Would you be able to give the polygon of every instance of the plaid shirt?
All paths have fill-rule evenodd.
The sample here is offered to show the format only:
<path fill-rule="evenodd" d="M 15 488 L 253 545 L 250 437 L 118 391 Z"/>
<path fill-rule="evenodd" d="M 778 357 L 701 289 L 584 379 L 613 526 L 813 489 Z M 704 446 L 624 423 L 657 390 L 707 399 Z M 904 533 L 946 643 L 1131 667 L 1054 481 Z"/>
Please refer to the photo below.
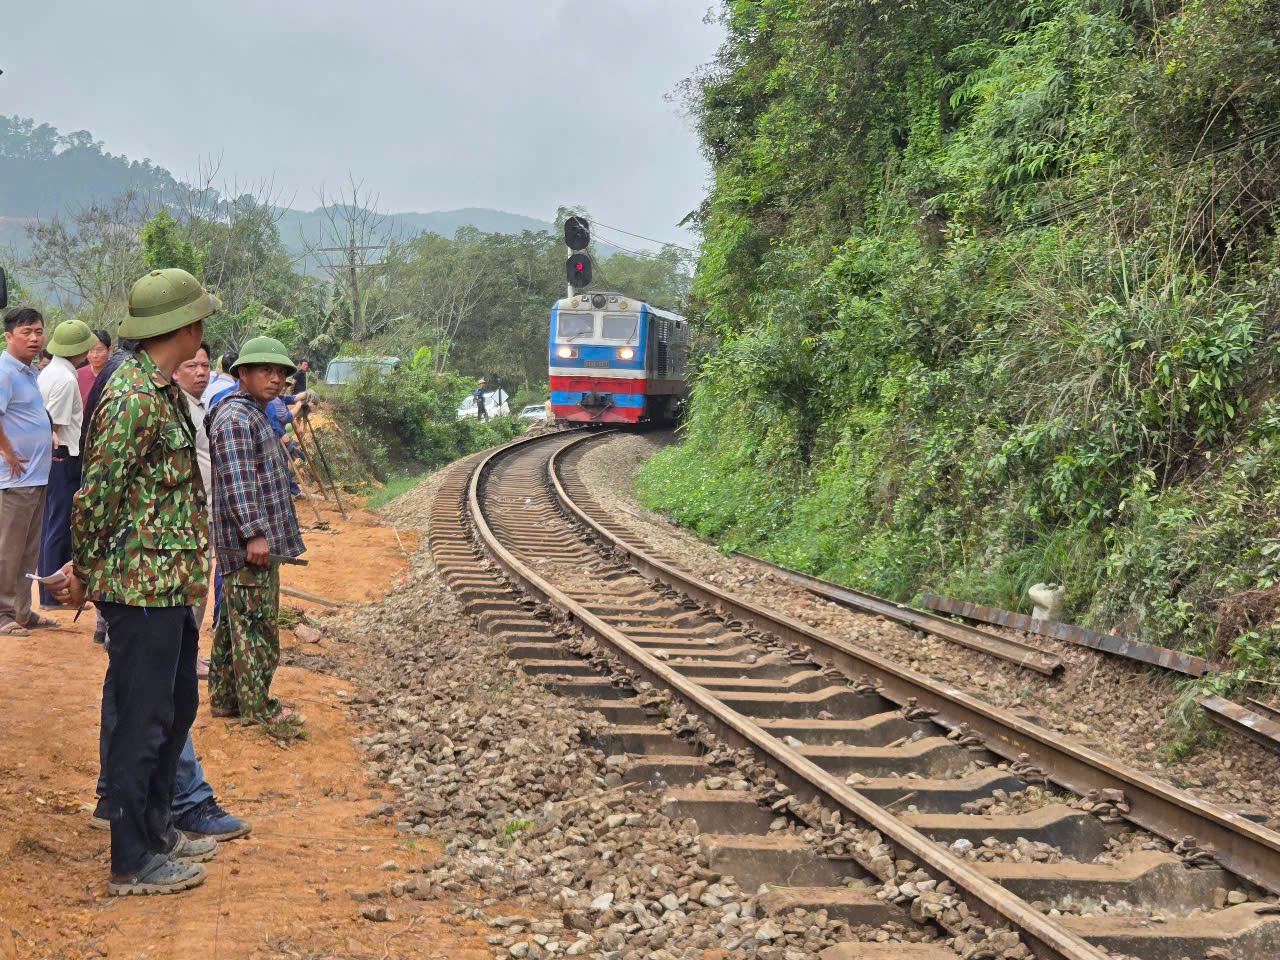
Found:
<path fill-rule="evenodd" d="M 229 577 L 247 566 L 244 556 L 227 555 L 227 549 L 243 551 L 248 541 L 256 536 L 265 536 L 270 553 L 294 558 L 305 550 L 288 487 L 288 468 L 283 449 L 262 408 L 246 393 L 238 389 L 220 401 L 205 421 L 211 450 L 213 485 L 213 539 L 223 577 Z"/>

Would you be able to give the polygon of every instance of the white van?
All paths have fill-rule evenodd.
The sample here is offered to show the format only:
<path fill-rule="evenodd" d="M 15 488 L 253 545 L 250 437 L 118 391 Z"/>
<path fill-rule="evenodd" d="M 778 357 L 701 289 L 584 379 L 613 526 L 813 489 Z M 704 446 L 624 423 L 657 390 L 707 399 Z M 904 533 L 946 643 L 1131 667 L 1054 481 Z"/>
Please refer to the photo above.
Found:
<path fill-rule="evenodd" d="M 329 362 L 325 371 L 324 382 L 328 384 L 341 385 L 355 380 L 364 369 L 374 367 L 378 373 L 384 375 L 392 373 L 400 362 L 399 357 L 383 356 L 357 356 L 353 357 L 338 357 Z"/>
<path fill-rule="evenodd" d="M 499 388 L 484 394 L 486 415 L 490 417 L 510 414 L 509 403 L 510 396 L 503 389 Z M 457 419 L 478 417 L 478 413 L 474 396 L 468 396 L 457 408 Z"/>

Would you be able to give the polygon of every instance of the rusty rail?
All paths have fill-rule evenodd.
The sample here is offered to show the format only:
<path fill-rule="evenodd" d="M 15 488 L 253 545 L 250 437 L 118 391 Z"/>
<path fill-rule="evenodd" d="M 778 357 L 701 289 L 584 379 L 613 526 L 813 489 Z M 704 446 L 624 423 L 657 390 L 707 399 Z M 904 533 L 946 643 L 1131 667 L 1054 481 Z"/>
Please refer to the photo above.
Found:
<path fill-rule="evenodd" d="M 885 696 L 901 704 L 914 696 L 922 707 L 935 711 L 933 721 L 953 730 L 965 723 L 991 751 L 1013 762 L 1023 753 L 1057 785 L 1082 795 L 1094 789 L 1122 790 L 1130 807 L 1125 819 L 1175 843 L 1189 835 L 1212 847 L 1220 865 L 1270 892 L 1280 893 L 1280 835 L 1233 812 L 1125 765 L 1047 729 L 839 638 L 820 633 L 794 618 L 766 609 L 671 566 L 626 543 L 620 536 L 593 520 L 567 496 L 553 472 L 557 495 L 574 515 L 625 557 L 641 574 L 740 619 L 753 621 L 788 641 L 807 646 L 817 662 L 840 669 L 849 675 L 865 674 L 881 686 Z"/>
<path fill-rule="evenodd" d="M 1204 709 L 1211 720 L 1227 729 L 1246 737 L 1275 752 L 1280 753 L 1280 723 L 1222 698 L 1211 695 L 1196 697 L 1196 702 Z"/>
<path fill-rule="evenodd" d="M 978 651 L 1051 676 L 1061 672 L 1064 666 L 1060 657 L 1022 642 L 1002 637 L 882 598 L 778 565 L 746 553 L 734 550 L 734 555 L 762 565 L 785 579 L 802 586 L 813 594 L 859 612 L 880 616 Z"/>
<path fill-rule="evenodd" d="M 1201 676 L 1210 670 L 1208 662 L 1203 658 L 1174 650 L 1051 620 L 1043 620 L 1013 612 L 932 594 L 926 592 L 922 597 L 922 603 L 927 607 L 964 617 L 1048 637 L 1173 670 L 1195 677 Z"/>

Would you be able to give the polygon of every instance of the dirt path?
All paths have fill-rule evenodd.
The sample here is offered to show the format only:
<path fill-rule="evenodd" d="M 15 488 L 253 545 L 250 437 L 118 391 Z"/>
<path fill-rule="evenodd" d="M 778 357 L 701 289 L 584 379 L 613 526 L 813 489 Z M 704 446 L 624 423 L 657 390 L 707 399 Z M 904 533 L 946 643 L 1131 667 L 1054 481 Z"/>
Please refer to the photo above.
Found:
<path fill-rule="evenodd" d="M 445 904 L 393 902 L 389 923 L 360 918 L 363 903 L 350 894 L 386 888 L 388 874 L 378 867 L 392 859 L 402 868 L 434 860 L 440 851 L 429 839 L 408 840 L 385 818 L 370 817 L 382 800 L 377 784 L 370 783 L 350 737 L 361 732 L 345 704 L 358 692 L 337 678 L 337 668 L 352 663 L 357 647 L 335 629 L 313 644 L 286 630 L 273 692 L 299 704 L 308 718 L 309 739 L 281 745 L 262 731 L 211 718 L 203 702 L 193 730 L 197 751 L 221 804 L 254 824 L 252 836 L 222 845 L 204 886 L 184 895 L 155 898 L 108 898 L 106 892 L 109 836 L 86 825 L 97 771 L 99 698 L 107 656 L 91 640 L 94 619 L 90 610 L 73 625 L 71 612 L 54 611 L 61 628 L 22 638 L 0 638 L 0 948 L 0 960 L 100 957 L 199 958 L 295 958 L 490 957 L 480 930 L 440 926 Z M 284 584 L 356 605 L 380 597 L 402 578 L 418 534 L 386 526 L 375 514 L 348 506 L 348 521 L 322 506 L 334 532 L 305 531 L 310 566 L 284 569 Z M 285 597 L 281 605 L 318 616 L 325 608 Z M 301 522 L 315 521 L 311 509 L 299 503 Z M 208 654 L 208 622 L 200 646 Z"/>

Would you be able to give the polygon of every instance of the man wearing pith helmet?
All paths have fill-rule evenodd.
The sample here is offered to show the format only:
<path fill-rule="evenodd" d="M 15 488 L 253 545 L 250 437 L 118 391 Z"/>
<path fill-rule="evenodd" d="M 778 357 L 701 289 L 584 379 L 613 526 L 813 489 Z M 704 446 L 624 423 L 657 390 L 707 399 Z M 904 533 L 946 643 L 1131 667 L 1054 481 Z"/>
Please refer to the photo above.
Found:
<path fill-rule="evenodd" d="M 286 378 L 297 369 L 279 340 L 260 336 L 245 343 L 233 365 L 239 387 L 219 402 L 207 419 L 213 478 L 214 543 L 223 580 L 222 610 L 215 629 L 208 680 L 210 707 L 214 716 L 239 716 L 243 722 L 278 722 L 292 718 L 299 723 L 304 719 L 270 695 L 270 686 L 279 658 L 278 612 L 280 559 L 297 557 L 305 549 L 290 496 L 288 462 L 264 409 L 283 391 Z"/>
<path fill-rule="evenodd" d="M 153 270 L 134 284 L 119 335 L 139 342 L 105 385 L 85 435 L 82 486 L 73 503 L 70 577 L 59 598 L 79 606 L 86 598 L 99 607 L 108 622 L 110 669 L 115 672 L 116 724 L 107 746 L 106 783 L 111 835 L 110 895 L 175 893 L 201 884 L 206 876 L 202 862 L 214 856 L 216 840 L 187 838 L 171 825 L 171 800 L 176 767 L 199 703 L 196 670 L 198 628 L 191 611 L 207 592 L 208 531 L 204 493 L 196 463 L 194 431 L 173 371 L 195 353 L 201 343 L 204 319 L 221 308 L 221 303 L 184 269 Z"/>
<path fill-rule="evenodd" d="M 44 349 L 53 357 L 39 375 L 38 384 L 52 427 L 55 443 L 46 494 L 38 572 L 42 576 L 56 573 L 71 557 L 70 522 L 73 496 L 80 486 L 81 473 L 80 438 L 82 428 L 83 406 L 76 366 L 85 359 L 90 349 L 99 344 L 98 338 L 84 322 L 72 319 L 59 324 Z M 42 583 L 39 593 L 42 606 L 51 606 L 57 601 Z"/>

